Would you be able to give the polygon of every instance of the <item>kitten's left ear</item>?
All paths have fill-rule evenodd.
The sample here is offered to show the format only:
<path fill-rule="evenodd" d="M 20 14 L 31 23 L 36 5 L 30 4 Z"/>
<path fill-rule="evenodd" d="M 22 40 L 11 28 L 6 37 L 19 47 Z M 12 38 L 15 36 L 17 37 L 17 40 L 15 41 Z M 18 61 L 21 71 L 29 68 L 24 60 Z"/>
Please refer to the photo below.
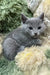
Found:
<path fill-rule="evenodd" d="M 27 17 L 23 14 L 21 14 L 21 19 L 23 23 L 25 23 L 27 19 Z"/>
<path fill-rule="evenodd" d="M 44 13 L 42 13 L 39 17 L 43 22 L 44 20 Z"/>

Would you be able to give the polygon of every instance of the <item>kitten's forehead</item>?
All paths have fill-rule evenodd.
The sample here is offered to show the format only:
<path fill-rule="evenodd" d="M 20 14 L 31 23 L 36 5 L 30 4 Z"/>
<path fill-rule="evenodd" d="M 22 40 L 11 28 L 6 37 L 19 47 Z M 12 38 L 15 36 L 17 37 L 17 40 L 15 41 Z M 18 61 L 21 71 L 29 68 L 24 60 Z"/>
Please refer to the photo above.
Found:
<path fill-rule="evenodd" d="M 43 22 L 38 18 L 29 18 L 26 22 L 26 23 L 34 26 L 39 25 L 39 23 Z"/>

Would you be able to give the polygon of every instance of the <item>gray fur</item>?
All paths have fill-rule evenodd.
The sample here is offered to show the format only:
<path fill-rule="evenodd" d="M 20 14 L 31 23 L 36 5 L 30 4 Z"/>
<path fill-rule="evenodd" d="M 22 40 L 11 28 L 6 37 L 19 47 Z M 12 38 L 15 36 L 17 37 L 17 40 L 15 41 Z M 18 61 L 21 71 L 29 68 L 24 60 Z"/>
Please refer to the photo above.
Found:
<path fill-rule="evenodd" d="M 41 14 L 39 17 L 35 18 L 28 18 L 22 14 L 21 18 L 22 20 L 21 26 L 9 33 L 8 35 L 5 39 L 3 43 L 3 50 L 4 56 L 10 60 L 13 60 L 16 54 L 20 51 L 24 50 L 25 47 L 29 47 L 33 45 L 41 45 L 41 40 L 39 38 L 40 35 L 45 31 L 46 27 L 43 20 L 44 18 L 44 14 Z"/>

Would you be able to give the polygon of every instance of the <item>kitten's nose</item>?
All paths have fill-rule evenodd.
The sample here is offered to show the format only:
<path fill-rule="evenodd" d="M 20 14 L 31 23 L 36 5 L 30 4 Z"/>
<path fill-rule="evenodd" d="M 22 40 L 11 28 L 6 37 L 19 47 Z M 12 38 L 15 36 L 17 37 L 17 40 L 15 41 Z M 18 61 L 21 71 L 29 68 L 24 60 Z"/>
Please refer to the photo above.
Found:
<path fill-rule="evenodd" d="M 35 33 L 35 36 L 37 36 L 37 33 Z"/>

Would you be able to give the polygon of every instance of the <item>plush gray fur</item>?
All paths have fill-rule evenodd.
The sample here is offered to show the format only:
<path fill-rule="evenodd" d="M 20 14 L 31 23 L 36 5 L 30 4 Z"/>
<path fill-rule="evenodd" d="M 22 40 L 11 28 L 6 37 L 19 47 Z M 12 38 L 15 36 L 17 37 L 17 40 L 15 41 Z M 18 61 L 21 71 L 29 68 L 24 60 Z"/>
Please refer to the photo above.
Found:
<path fill-rule="evenodd" d="M 39 17 L 35 18 L 28 18 L 22 14 L 21 17 L 22 23 L 21 21 L 21 26 L 9 33 L 5 39 L 3 43 L 3 53 L 6 58 L 10 60 L 13 60 L 16 54 L 20 51 L 24 50 L 25 47 L 29 47 L 33 45 L 41 45 L 41 40 L 39 38 L 40 35 L 45 31 L 46 27 L 44 23 L 44 13 L 42 13 Z"/>

